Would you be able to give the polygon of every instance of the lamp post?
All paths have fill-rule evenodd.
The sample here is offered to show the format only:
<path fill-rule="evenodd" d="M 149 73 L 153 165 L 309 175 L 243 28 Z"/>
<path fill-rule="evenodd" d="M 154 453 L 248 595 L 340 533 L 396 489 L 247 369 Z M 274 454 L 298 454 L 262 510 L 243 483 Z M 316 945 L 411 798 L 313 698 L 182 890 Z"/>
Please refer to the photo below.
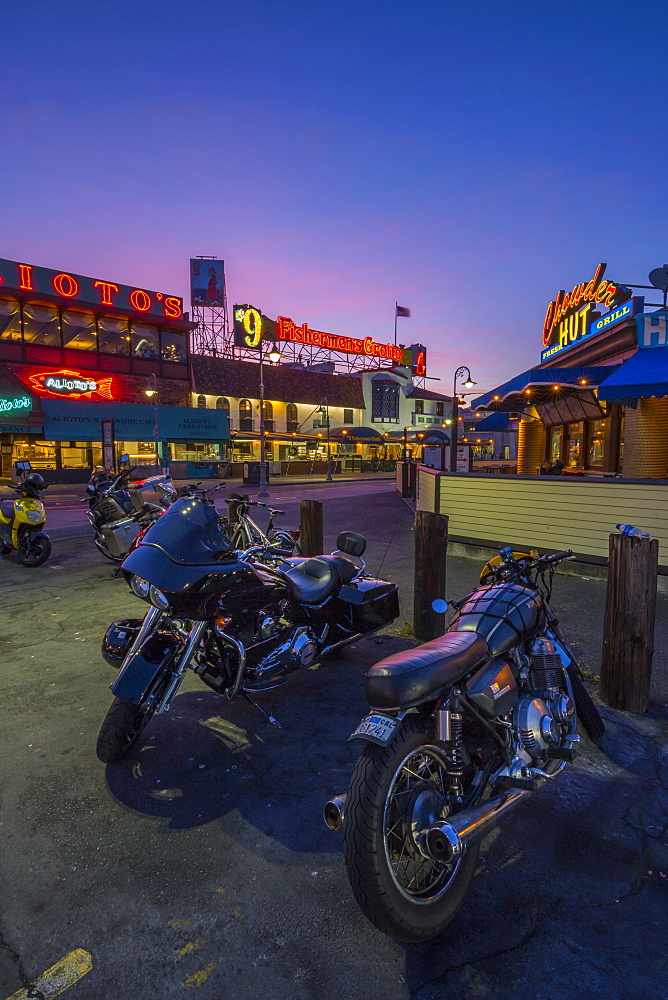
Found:
<path fill-rule="evenodd" d="M 327 469 L 326 482 L 333 482 L 331 467 L 330 433 L 330 424 L 328 406 L 328 400 L 326 397 L 320 407 L 321 420 L 323 414 L 326 421 L 327 435 Z"/>
<path fill-rule="evenodd" d="M 466 366 L 459 366 L 455 372 L 453 383 L 452 418 L 452 428 L 450 450 L 450 473 L 456 473 L 457 463 L 458 413 L 457 381 L 466 373 L 467 378 L 463 384 L 466 388 L 470 388 L 476 384 L 471 377 L 470 369 Z"/>
<path fill-rule="evenodd" d="M 260 474 L 259 491 L 258 496 L 263 497 L 269 497 L 268 486 L 268 481 L 266 463 L 266 443 L 265 420 L 264 382 L 263 373 L 263 364 L 264 354 L 262 346 L 262 342 L 260 342 L 259 358 L 260 370 L 260 385 L 259 389 L 260 405 Z M 280 360 L 281 354 L 274 348 L 267 353 L 267 356 L 272 363 L 276 363 Z"/>
<path fill-rule="evenodd" d="M 158 401 L 157 399 L 158 395 L 157 380 L 155 374 L 151 373 L 149 377 L 149 383 L 144 392 L 147 397 L 152 400 L 154 413 L 153 432 L 156 457 L 156 465 L 161 469 L 161 464 L 159 452 L 158 412 Z"/>

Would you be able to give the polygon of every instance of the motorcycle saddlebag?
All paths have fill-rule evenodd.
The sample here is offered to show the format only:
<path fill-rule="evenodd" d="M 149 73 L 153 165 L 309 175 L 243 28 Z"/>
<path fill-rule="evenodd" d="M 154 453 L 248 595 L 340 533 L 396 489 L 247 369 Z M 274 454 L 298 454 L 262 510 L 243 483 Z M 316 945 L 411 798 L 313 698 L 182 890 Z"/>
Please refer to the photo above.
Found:
<path fill-rule="evenodd" d="M 113 622 L 107 630 L 102 642 L 102 654 L 107 663 L 118 669 L 132 643 L 136 637 L 142 625 L 142 619 L 131 619 Z"/>
<path fill-rule="evenodd" d="M 102 529 L 102 533 L 105 544 L 112 556 L 119 558 L 125 556 L 128 552 L 132 542 L 139 532 L 140 528 L 136 521 L 131 518 L 127 518 L 116 521 Z"/>
<path fill-rule="evenodd" d="M 396 584 L 377 579 L 366 577 L 348 583 L 341 587 L 337 599 L 348 606 L 347 610 L 351 613 L 354 628 L 361 632 L 367 632 L 385 625 L 395 620 L 399 614 L 398 588 Z"/>

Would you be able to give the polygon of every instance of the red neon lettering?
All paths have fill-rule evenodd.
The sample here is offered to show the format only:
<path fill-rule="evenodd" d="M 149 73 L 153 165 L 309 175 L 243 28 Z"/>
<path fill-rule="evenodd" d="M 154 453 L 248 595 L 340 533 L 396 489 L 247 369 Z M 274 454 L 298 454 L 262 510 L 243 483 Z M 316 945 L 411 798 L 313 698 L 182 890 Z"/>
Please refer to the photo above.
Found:
<path fill-rule="evenodd" d="M 19 264 L 20 276 L 20 283 L 19 287 L 24 290 L 34 290 L 32 279 L 32 272 L 33 266 L 29 265 Z"/>
<path fill-rule="evenodd" d="M 99 287 L 101 290 L 101 304 L 109 306 L 113 305 L 112 292 L 119 293 L 119 286 L 110 282 L 96 281 L 94 283 L 94 287 Z"/>
<path fill-rule="evenodd" d="M 141 312 L 146 312 L 151 308 L 152 302 L 151 297 L 144 291 L 140 289 L 135 289 L 130 294 L 129 298 L 133 308 Z"/>
<path fill-rule="evenodd" d="M 425 361 L 425 354 L 423 351 L 419 351 L 416 358 L 414 366 L 414 373 L 419 376 L 424 375 L 426 370 Z"/>
<path fill-rule="evenodd" d="M 67 297 L 75 297 L 79 292 L 79 284 L 72 276 L 66 273 L 58 273 L 52 280 L 53 287 L 58 294 Z"/>
<path fill-rule="evenodd" d="M 182 316 L 183 312 L 181 299 L 173 296 L 167 296 L 164 301 L 164 314 L 166 317 L 178 319 Z"/>
<path fill-rule="evenodd" d="M 600 281 L 607 266 L 604 262 L 597 266 L 594 277 L 586 284 L 575 285 L 570 293 L 559 292 L 553 302 L 549 303 L 545 318 L 543 330 L 543 341 L 544 347 L 548 345 L 556 329 L 569 311 L 579 307 L 582 302 L 600 302 L 605 301 L 608 306 L 612 308 L 617 292 L 617 287 L 607 281 Z"/>

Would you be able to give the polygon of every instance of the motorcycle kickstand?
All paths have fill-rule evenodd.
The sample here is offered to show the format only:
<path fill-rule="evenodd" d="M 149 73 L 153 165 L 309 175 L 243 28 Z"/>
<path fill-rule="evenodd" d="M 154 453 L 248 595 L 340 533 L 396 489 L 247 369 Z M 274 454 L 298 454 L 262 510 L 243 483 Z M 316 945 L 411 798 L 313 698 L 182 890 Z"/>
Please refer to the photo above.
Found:
<path fill-rule="evenodd" d="M 242 695 L 246 700 L 263 714 L 270 724 L 279 729 L 283 728 L 279 722 L 271 715 L 264 710 L 246 691 L 241 691 Z"/>

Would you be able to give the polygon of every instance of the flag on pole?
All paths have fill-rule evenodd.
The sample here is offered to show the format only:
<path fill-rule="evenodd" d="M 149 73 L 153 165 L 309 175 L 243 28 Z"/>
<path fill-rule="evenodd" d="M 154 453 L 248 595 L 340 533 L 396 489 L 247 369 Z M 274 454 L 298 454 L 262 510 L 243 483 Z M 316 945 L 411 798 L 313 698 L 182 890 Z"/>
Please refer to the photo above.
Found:
<path fill-rule="evenodd" d="M 409 308 L 404 307 L 397 304 L 396 307 L 396 317 L 410 317 L 411 313 Z"/>

